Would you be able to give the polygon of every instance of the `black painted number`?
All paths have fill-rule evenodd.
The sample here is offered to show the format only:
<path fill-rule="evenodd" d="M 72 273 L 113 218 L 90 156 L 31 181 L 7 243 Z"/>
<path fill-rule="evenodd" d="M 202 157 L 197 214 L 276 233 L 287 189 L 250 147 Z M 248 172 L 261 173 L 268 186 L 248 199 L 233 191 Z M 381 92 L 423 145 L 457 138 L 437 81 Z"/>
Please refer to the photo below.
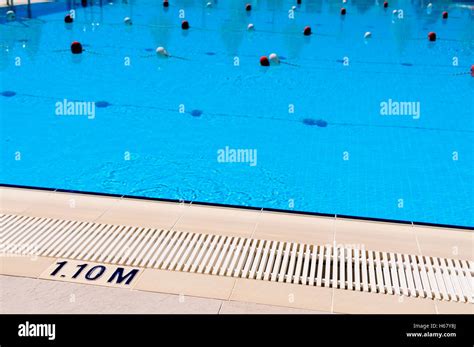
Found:
<path fill-rule="evenodd" d="M 133 269 L 126 273 L 126 269 L 119 267 L 112 267 L 112 269 L 108 268 L 103 265 L 97 265 L 90 267 L 90 264 L 84 263 L 76 266 L 76 270 L 77 269 L 71 277 L 73 279 L 77 278 L 87 269 L 84 276 L 85 280 L 94 281 L 102 277 L 106 273 L 110 274 L 107 280 L 107 283 L 114 284 L 122 284 L 129 285 L 136 276 L 140 269 Z M 68 262 L 69 261 L 61 261 L 56 263 L 57 267 L 49 274 L 54 277 L 58 275 Z M 59 277 L 66 277 L 63 273 Z"/>

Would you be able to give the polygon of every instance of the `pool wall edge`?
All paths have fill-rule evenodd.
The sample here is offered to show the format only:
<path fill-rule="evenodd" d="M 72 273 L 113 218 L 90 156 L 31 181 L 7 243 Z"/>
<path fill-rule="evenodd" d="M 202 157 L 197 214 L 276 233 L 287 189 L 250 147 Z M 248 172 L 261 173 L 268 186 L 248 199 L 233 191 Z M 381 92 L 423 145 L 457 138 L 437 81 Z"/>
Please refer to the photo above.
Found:
<path fill-rule="evenodd" d="M 114 197 L 130 199 L 135 199 L 153 201 L 179 203 L 183 203 L 206 206 L 223 207 L 250 210 L 259 210 L 271 212 L 286 213 L 293 214 L 336 218 L 340 219 L 355 220 L 390 223 L 420 226 L 426 226 L 442 228 L 448 228 L 464 230 L 474 230 L 474 226 L 467 226 L 444 224 L 416 221 L 412 221 L 398 220 L 379 218 L 325 213 L 304 211 L 279 209 L 259 207 L 216 203 L 174 199 L 139 196 L 84 191 L 64 189 L 32 186 L 19 185 L 0 183 L 0 187 L 41 190 L 45 191 L 80 194 L 89 195 L 109 197 Z"/>

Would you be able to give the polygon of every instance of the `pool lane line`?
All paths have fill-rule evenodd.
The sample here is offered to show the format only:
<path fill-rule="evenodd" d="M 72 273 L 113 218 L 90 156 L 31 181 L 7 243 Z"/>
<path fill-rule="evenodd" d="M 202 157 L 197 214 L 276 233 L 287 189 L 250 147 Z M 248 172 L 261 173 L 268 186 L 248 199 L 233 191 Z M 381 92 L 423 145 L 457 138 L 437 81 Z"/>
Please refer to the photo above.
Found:
<path fill-rule="evenodd" d="M 194 26 L 190 26 L 189 32 L 192 32 L 192 30 L 204 32 L 227 33 L 248 33 L 248 35 L 254 35 L 260 33 L 265 34 L 289 36 L 300 37 L 304 40 L 308 41 L 310 37 L 302 35 L 302 31 L 281 31 L 263 30 L 261 29 L 250 32 L 245 27 L 245 23 L 243 23 L 243 28 L 227 29 L 211 29 Z M 163 29 L 179 31 L 182 31 L 180 24 L 165 26 L 161 25 L 139 24 L 134 23 L 133 26 L 139 27 Z M 322 32 L 316 31 L 312 33 L 311 37 L 337 38 L 340 36 L 329 32 Z M 470 39 L 460 40 L 452 38 L 440 38 L 438 37 L 436 41 L 443 41 L 463 43 L 470 43 Z M 364 32 L 365 28 L 361 28 L 360 35 L 346 36 L 349 38 L 360 41 Z M 370 39 L 373 41 L 391 42 L 391 39 L 385 39 L 384 36 L 372 38 Z M 426 37 L 412 37 L 405 39 L 408 41 L 426 41 Z M 123 27 L 124 23 L 117 23 L 100 23 L 104 25 L 115 26 L 119 26 Z M 82 22 L 78 21 L 77 23 L 89 26 L 90 22 Z M 316 28 L 323 26 L 322 24 L 313 24 L 312 26 Z M 50 21 L 53 22 L 63 22 L 59 20 Z M 352 29 L 350 32 L 354 32 Z"/>
<path fill-rule="evenodd" d="M 428 128 L 415 126 L 385 125 L 361 123 L 344 123 L 325 121 L 330 125 L 346 127 L 356 127 L 379 128 L 404 129 L 418 130 L 435 131 L 454 133 L 474 133 L 474 130 L 464 129 L 452 129 L 432 128 Z M 302 123 L 302 118 L 295 119 L 291 119 L 275 117 L 260 116 L 239 114 L 234 114 L 214 112 L 203 112 L 204 115 L 219 117 L 228 117 L 248 119 L 253 119 L 277 121 L 285 122 Z M 168 108 L 149 105 L 119 104 L 110 102 L 110 106 L 151 109 L 182 114 L 177 108 Z M 43 96 L 28 94 L 18 93 L 14 96 L 22 96 L 55 100 L 63 100 L 64 98 L 57 98 L 49 96 Z M 84 101 L 82 100 L 71 100 L 69 101 Z"/>
<path fill-rule="evenodd" d="M 264 14 L 271 14 L 271 20 L 276 15 L 281 14 L 282 18 L 288 18 L 288 12 L 292 9 L 290 3 L 285 11 L 282 4 L 281 9 L 277 8 L 268 9 L 266 8 L 259 9 L 254 3 L 251 12 L 246 12 L 242 2 L 242 7 L 234 8 L 220 7 L 218 3 L 213 4 L 211 8 L 204 6 L 196 6 L 189 7 L 177 6 L 173 3 L 169 4 L 168 8 L 164 8 L 159 3 L 155 6 L 147 4 L 143 4 L 140 6 L 154 10 L 163 8 L 162 12 L 167 12 L 171 9 L 184 9 L 185 11 L 200 10 L 202 12 L 193 15 L 200 15 L 211 12 L 223 12 L 227 14 L 235 14 L 246 15 L 250 20 L 253 13 Z M 346 4 L 350 14 L 354 14 L 352 17 L 363 17 L 371 19 L 376 16 L 380 17 L 380 13 L 383 17 L 394 20 L 392 12 L 382 7 L 381 5 L 377 6 L 372 5 L 359 7 Z M 417 7 L 411 12 L 413 7 L 409 7 L 408 10 L 404 8 L 396 9 L 404 11 L 404 19 L 441 19 L 441 11 L 436 10 L 429 14 L 425 11 L 427 7 Z M 329 12 L 321 13 L 316 10 L 306 10 L 306 4 L 293 4 L 296 6 L 295 13 L 297 15 L 301 14 L 309 17 L 322 15 L 322 17 L 328 17 L 335 20 L 345 20 L 346 16 L 342 18 L 337 11 L 333 13 Z M 94 7 L 102 9 L 109 7 L 109 4 L 103 5 L 91 3 L 85 8 L 74 3 L 70 10 L 74 10 L 78 13 L 87 11 L 91 12 Z M 441 10 L 458 9 L 468 9 L 472 10 L 474 6 L 457 4 L 448 4 Z M 379 14 L 366 16 L 362 10 L 371 10 L 374 9 L 379 9 Z M 463 16 L 458 16 L 450 14 L 449 19 L 463 19 Z M 43 2 L 31 4 L 32 9 L 36 5 L 44 5 L 51 2 Z M 421 14 L 414 12 L 419 9 L 423 10 Z M 13 7 L 23 6 L 27 6 L 27 4 L 20 4 Z M 63 11 L 67 12 L 68 8 Z M 53 11 L 55 13 L 60 11 Z"/>
<path fill-rule="evenodd" d="M 95 51 L 93 51 L 86 49 L 87 47 L 82 49 L 82 53 L 76 55 L 74 56 L 80 57 L 80 54 L 87 53 L 85 54 L 90 54 L 102 56 L 113 56 L 111 55 L 105 54 Z M 68 52 L 69 54 L 71 53 L 71 49 L 59 49 L 57 50 L 53 50 L 50 52 L 57 53 L 64 53 Z"/>
<path fill-rule="evenodd" d="M 338 72 L 343 71 L 342 69 L 336 70 L 338 64 L 342 64 L 340 59 L 333 60 L 325 59 L 312 59 L 315 61 L 330 63 L 338 63 L 334 65 L 322 67 L 318 65 L 304 65 L 282 61 L 280 62 L 286 65 L 299 68 L 303 68 L 312 71 L 327 71 L 331 69 Z M 358 63 L 369 65 L 373 64 L 410 67 L 425 67 L 453 68 L 453 65 L 429 64 L 415 64 L 407 65 L 403 63 L 387 62 L 373 62 L 355 61 Z M 394 75 L 394 70 L 387 71 L 348 69 L 345 67 L 343 69 L 353 72 L 358 73 L 368 74 L 372 73 L 377 74 L 387 74 Z M 110 53 L 109 54 L 101 52 L 88 50 L 84 49 L 84 52 L 103 57 L 111 57 L 115 58 L 118 55 Z M 427 72 L 413 72 L 397 72 L 396 75 L 415 76 L 425 76 Z M 196 60 L 182 56 L 170 55 L 169 57 L 185 61 L 201 62 L 205 62 L 208 60 Z M 462 73 L 452 73 L 447 72 L 443 73 L 438 73 L 437 76 L 457 76 L 470 74 L 470 72 Z M 151 54 L 149 55 L 139 55 L 138 58 L 145 59 L 156 57 L 157 58 L 161 58 L 156 55 Z M 70 52 L 69 48 L 68 49 L 54 50 L 49 52 L 62 53 Z M 239 57 L 254 58 L 259 55 L 240 54 Z M 220 60 L 219 65 L 230 65 Z M 209 56 L 209 55 L 205 53 L 200 55 L 200 57 Z M 233 57 L 236 55 L 224 54 L 228 57 Z M 455 69 L 464 68 L 461 66 L 456 66 Z M 215 66 L 215 63 L 210 63 L 210 66 Z M 306 62 L 311 60 L 302 58 Z M 250 63 L 245 66 L 252 66 Z M 140 47 L 135 50 L 141 49 Z M 470 67 L 466 67 L 467 70 Z"/>
<path fill-rule="evenodd" d="M 283 35 L 302 36 L 300 31 L 291 31 L 289 32 L 281 31 L 261 30 L 257 30 L 251 34 L 258 32 L 263 33 Z M 155 27 L 157 28 L 174 30 L 175 29 L 181 29 L 179 24 L 167 26 L 150 24 L 145 24 L 135 23 L 132 25 L 142 27 L 151 28 Z M 190 26 L 192 27 L 190 28 L 198 31 L 217 32 L 248 32 L 246 28 L 232 30 L 210 29 L 199 27 Z M 330 33 L 316 32 L 311 36 L 331 37 L 336 38 L 340 36 Z M 468 43 L 471 40 L 458 40 L 453 38 L 449 39 L 438 38 L 439 41 L 445 41 L 464 42 Z M 119 22 L 101 22 L 100 24 L 104 25 L 123 26 L 123 23 Z M 426 40 L 426 38 L 417 37 L 413 37 L 406 40 Z M 312 25 L 317 28 L 326 26 L 323 24 L 317 23 Z M 80 24 L 87 25 L 91 23 L 89 22 L 76 21 Z M 48 22 L 62 22 L 58 19 L 56 20 L 53 19 Z M 375 38 L 378 40 L 387 41 L 382 38 Z M 42 20 L 44 23 L 48 23 L 46 21 Z M 355 38 L 357 36 L 350 36 Z M 388 24 L 391 25 L 392 21 Z M 361 29 L 361 34 L 363 31 Z M 273 25 L 276 23 L 272 23 Z M 352 30 L 349 32 L 353 32 Z"/>
<path fill-rule="evenodd" d="M 462 72 L 458 73 L 453 73 L 453 76 L 468 75 L 472 75 L 472 72 Z"/>
<path fill-rule="evenodd" d="M 403 66 L 412 68 L 417 67 L 431 68 L 433 67 L 451 69 L 464 69 L 468 70 L 471 66 L 463 66 L 461 65 L 455 66 L 448 64 L 432 64 L 406 63 L 394 62 L 354 60 L 353 63 L 368 65 L 376 65 Z M 315 57 L 311 59 L 298 57 L 297 60 L 310 63 L 317 62 L 334 63 L 342 64 L 342 60 L 340 58 L 332 59 L 323 59 Z M 313 64 L 303 65 L 294 63 L 290 63 L 286 61 L 281 61 L 282 64 L 313 70 L 326 70 L 324 67 L 322 68 Z M 100 46 L 101 49 L 116 49 L 142 51 L 150 48 L 137 47 L 109 46 Z M 116 57 L 118 54 L 110 54 L 97 51 L 91 51 L 86 49 L 91 45 L 86 45 L 83 52 L 91 53 L 99 56 L 110 57 Z M 259 51 L 254 54 L 238 54 L 237 57 L 255 58 L 261 55 Z M 56 49 L 49 51 L 55 53 L 63 53 L 70 52 L 70 49 Z M 170 57 L 174 57 L 182 60 L 191 61 L 196 61 L 182 56 L 170 55 Z M 191 51 L 191 53 L 195 55 L 199 54 L 200 57 L 209 56 L 206 52 L 199 52 Z M 368 70 L 370 71 L 361 71 L 359 72 L 388 73 L 393 74 L 393 71 L 386 72 L 382 71 Z M 445 73 L 444 76 L 470 74 L 470 72 L 461 73 Z M 155 54 L 151 54 L 147 55 L 142 55 L 138 58 L 146 58 L 159 57 Z M 399 73 L 397 74 L 414 75 L 425 75 L 426 73 Z M 223 52 L 222 55 L 228 57 L 235 57 L 236 55 Z M 211 56 L 216 56 L 221 55 L 217 53 Z"/>
<path fill-rule="evenodd" d="M 170 54 L 165 56 L 159 56 L 159 55 L 155 53 L 156 54 L 152 54 L 144 56 L 138 56 L 141 58 L 157 58 L 161 60 L 162 59 L 166 59 L 173 58 L 186 61 L 190 61 L 193 60 L 185 57 L 173 55 Z"/>
<path fill-rule="evenodd" d="M 279 64 L 289 65 L 290 66 L 297 67 L 301 67 L 301 65 L 296 64 L 287 62 L 285 61 L 280 60 Z"/>

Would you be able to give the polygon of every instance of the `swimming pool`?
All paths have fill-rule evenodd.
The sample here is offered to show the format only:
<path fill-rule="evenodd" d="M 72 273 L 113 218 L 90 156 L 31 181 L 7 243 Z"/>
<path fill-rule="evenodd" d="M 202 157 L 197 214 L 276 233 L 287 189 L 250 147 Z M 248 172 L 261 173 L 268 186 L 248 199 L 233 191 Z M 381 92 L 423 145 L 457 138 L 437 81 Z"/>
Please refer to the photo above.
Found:
<path fill-rule="evenodd" d="M 5 21 L 6 8 L 1 9 L 0 37 L 1 183 L 7 184 L 212 203 L 474 227 L 474 78 L 469 74 L 474 52 L 473 10 L 466 2 L 432 1 L 432 7 L 421 1 L 390 0 L 386 9 L 381 1 L 349 1 L 303 0 L 301 6 L 292 0 L 253 0 L 251 12 L 245 10 L 246 1 L 213 1 L 171 0 L 167 9 L 159 2 L 150 0 L 91 2 L 86 8 L 70 1 L 31 5 L 30 12 L 26 6 L 16 7 L 16 21 Z M 262 68 L 258 59 L 277 52 L 282 64 Z M 85 51 L 74 56 L 69 49 L 72 41 L 80 41 Z M 63 18 L 72 7 L 76 10 L 73 24 L 65 24 Z M 159 58 L 154 49 L 162 45 L 172 56 Z M 181 30 L 182 15 L 190 23 L 190 30 Z M 311 26 L 312 36 L 303 36 L 304 26 Z M 427 32 L 436 32 L 437 40 L 430 43 Z M 133 25 L 124 25 L 124 17 L 130 17 Z M 88 103 L 81 113 L 79 101 Z M 448 11 L 450 17 L 442 19 L 442 11 Z"/>

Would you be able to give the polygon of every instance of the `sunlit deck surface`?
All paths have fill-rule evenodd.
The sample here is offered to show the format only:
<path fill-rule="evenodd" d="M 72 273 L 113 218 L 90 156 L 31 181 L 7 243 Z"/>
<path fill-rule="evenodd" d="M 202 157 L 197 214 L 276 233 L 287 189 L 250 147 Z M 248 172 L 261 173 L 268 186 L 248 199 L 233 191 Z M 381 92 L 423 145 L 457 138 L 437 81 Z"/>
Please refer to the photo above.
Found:
<path fill-rule="evenodd" d="M 23 5 L 39 3 L 44 3 L 54 1 L 52 0 L 11 0 L 9 2 L 16 6 L 19 5 Z M 10 6 L 8 2 L 7 4 L 7 1 L 4 1 L 0 2 L 0 7 L 6 7 Z"/>
<path fill-rule="evenodd" d="M 55 280 L 47 276 L 59 258 L 78 262 L 72 258 L 51 256 L 15 256 L 3 254 L 0 268 L 2 313 L 68 313 L 271 313 L 473 313 L 473 304 L 417 297 L 376 293 L 320 286 L 313 286 L 274 281 L 149 268 L 143 269 L 131 288 L 116 288 L 92 285 L 86 280 Z M 168 230 L 186 233 L 209 234 L 237 238 L 245 238 L 292 242 L 318 246 L 329 245 L 419 256 L 447 258 L 472 264 L 473 239 L 471 230 L 452 229 L 408 224 L 386 223 L 264 211 L 145 200 L 18 188 L 1 187 L 0 192 L 0 211 L 2 216 L 11 215 Z M 111 264 L 111 261 L 94 261 L 99 264 Z"/>

